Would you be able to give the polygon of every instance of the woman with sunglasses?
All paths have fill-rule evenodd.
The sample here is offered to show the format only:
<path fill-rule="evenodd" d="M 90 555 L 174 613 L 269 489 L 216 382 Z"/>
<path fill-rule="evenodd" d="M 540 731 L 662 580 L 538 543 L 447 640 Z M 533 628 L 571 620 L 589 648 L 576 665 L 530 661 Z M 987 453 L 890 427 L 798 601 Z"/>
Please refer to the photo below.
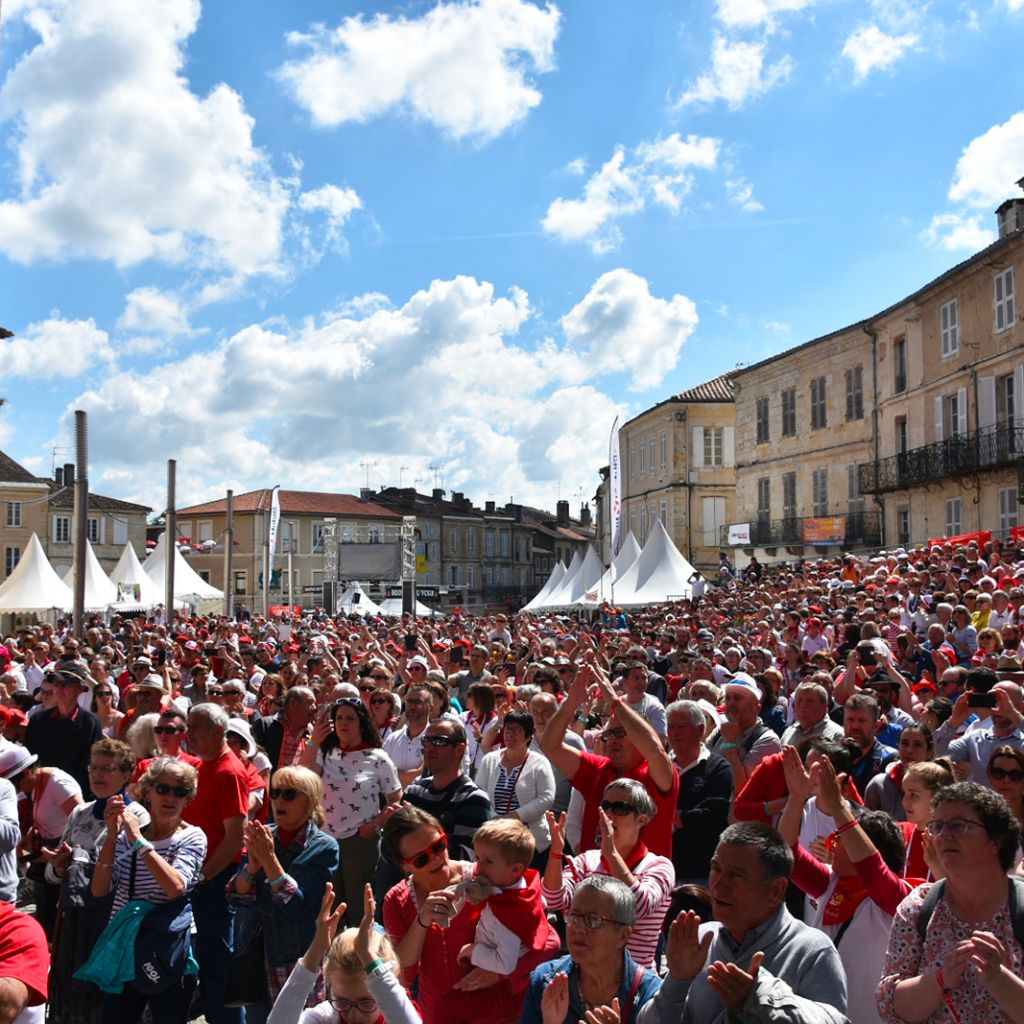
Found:
<path fill-rule="evenodd" d="M 48 881 L 60 886 L 61 923 L 54 946 L 50 980 L 49 1020 L 55 1024 L 98 1024 L 101 994 L 94 985 L 73 980 L 73 973 L 84 963 L 105 925 L 109 914 L 109 899 L 98 904 L 90 898 L 90 879 L 95 867 L 99 839 L 106 829 L 104 814 L 109 797 L 120 796 L 130 803 L 125 790 L 132 777 L 135 762 L 131 750 L 125 743 L 107 738 L 91 746 L 88 770 L 90 787 L 96 799 L 78 806 L 70 813 L 59 848 L 42 853 L 47 863 L 45 873 Z M 134 804 L 133 809 L 143 824 L 149 821 L 149 814 L 141 804 Z"/>
<path fill-rule="evenodd" d="M 99 718 L 104 736 L 111 739 L 115 738 L 118 730 L 118 725 L 125 716 L 123 712 L 118 710 L 114 701 L 114 692 L 109 682 L 97 682 L 93 689 L 91 709 Z"/>
<path fill-rule="evenodd" d="M 1024 752 L 1011 746 L 1003 746 L 996 749 L 990 759 L 987 771 L 990 786 L 1007 801 L 1019 825 L 1024 829 Z M 1022 850 L 1019 848 L 1015 861 L 1014 870 L 1024 875 L 1024 864 L 1022 864 Z M 1020 847 L 1024 848 L 1024 838 Z"/>
<path fill-rule="evenodd" d="M 380 829 L 401 797 L 402 789 L 394 763 L 383 750 L 378 731 L 361 699 L 343 698 L 324 708 L 318 716 L 309 742 L 298 763 L 322 776 L 325 790 L 324 808 L 326 831 L 339 841 L 341 864 L 333 882 L 336 891 L 351 908 L 360 908 L 364 885 L 372 879 L 380 857 Z"/>
<path fill-rule="evenodd" d="M 1024 949 L 1014 934 L 1008 902 L 1010 894 L 1007 877 L 1020 843 L 1020 827 L 1004 797 L 974 782 L 961 782 L 943 788 L 934 797 L 928 829 L 946 878 L 939 882 L 917 886 L 896 909 L 876 999 L 881 1019 L 892 1024 L 905 1021 L 954 1022 L 958 1024 L 999 1024 L 1024 1021 Z M 919 923 L 923 905 L 935 886 L 942 886 L 924 930 Z"/>
<path fill-rule="evenodd" d="M 653 968 L 662 925 L 675 883 L 675 869 L 670 859 L 650 852 L 641 839 L 641 832 L 656 814 L 656 806 L 643 784 L 633 779 L 619 779 L 610 783 L 603 792 L 598 813 L 601 845 L 576 856 L 564 857 L 566 817 L 564 813 L 557 819 L 548 811 L 547 821 L 551 835 L 549 857 L 543 878 L 542 891 L 548 910 L 565 910 L 571 905 L 576 888 L 583 879 L 598 875 L 611 876 L 628 886 L 636 905 L 636 914 L 627 943 L 630 956 L 640 965 Z"/>
<path fill-rule="evenodd" d="M 235 905 L 235 950 L 244 951 L 262 930 L 270 1003 L 249 1004 L 246 1008 L 246 1024 L 262 1024 L 295 965 L 312 940 L 317 922 L 316 913 L 339 863 L 338 841 L 321 830 L 324 819 L 322 808 L 323 786 L 319 776 L 305 767 L 291 766 L 279 769 L 273 777 L 269 795 L 275 822 L 268 826 L 251 821 L 245 828 L 247 854 L 227 890 L 228 902 Z"/>
<path fill-rule="evenodd" d="M 200 880 L 207 849 L 207 838 L 201 828 L 183 823 L 182 816 L 187 804 L 195 795 L 199 775 L 193 766 L 168 758 L 156 758 L 139 781 L 143 804 L 147 807 L 151 821 L 144 825 L 120 795 L 108 798 L 103 816 L 108 830 L 99 852 L 91 882 L 92 895 L 99 900 L 113 892 L 111 919 L 132 900 L 144 900 L 158 906 L 177 902 L 182 906 L 174 921 L 180 930 L 191 929 L 191 908 L 187 897 Z M 106 1024 L 132 1024 L 140 1020 L 148 1005 L 154 1024 L 179 1024 L 186 1019 L 193 986 L 191 979 L 183 975 L 161 992 L 148 997 L 127 983 L 120 994 L 103 993 L 100 1019 Z"/>

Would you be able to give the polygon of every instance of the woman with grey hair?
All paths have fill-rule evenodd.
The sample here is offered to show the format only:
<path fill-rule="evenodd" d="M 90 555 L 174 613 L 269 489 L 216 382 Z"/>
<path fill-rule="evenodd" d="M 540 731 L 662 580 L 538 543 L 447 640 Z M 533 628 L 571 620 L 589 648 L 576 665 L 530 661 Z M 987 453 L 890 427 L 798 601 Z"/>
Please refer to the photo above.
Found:
<path fill-rule="evenodd" d="M 629 949 L 630 938 L 637 925 L 637 908 L 635 896 L 630 887 L 618 879 L 598 874 L 583 880 L 576 886 L 566 918 L 568 955 L 541 965 L 531 975 L 521 1019 L 522 1024 L 539 1024 L 555 1020 L 569 1024 L 610 1019 L 613 1012 L 622 1024 L 633 1024 L 639 1011 L 658 991 L 662 982 L 656 972 L 637 963 Z"/>
<path fill-rule="evenodd" d="M 632 958 L 641 966 L 653 967 L 662 924 L 675 882 L 675 868 L 668 858 L 651 853 L 641 840 L 641 832 L 657 811 L 652 798 L 642 783 L 632 779 L 617 779 L 604 788 L 599 811 L 600 846 L 573 857 L 563 858 L 566 814 L 557 819 L 548 811 L 547 818 L 552 837 L 548 862 L 543 876 L 542 891 L 548 910 L 565 910 L 573 901 L 575 891 L 585 879 L 606 876 L 619 880 L 627 887 L 635 903 L 636 918 L 632 925 L 627 947 Z"/>

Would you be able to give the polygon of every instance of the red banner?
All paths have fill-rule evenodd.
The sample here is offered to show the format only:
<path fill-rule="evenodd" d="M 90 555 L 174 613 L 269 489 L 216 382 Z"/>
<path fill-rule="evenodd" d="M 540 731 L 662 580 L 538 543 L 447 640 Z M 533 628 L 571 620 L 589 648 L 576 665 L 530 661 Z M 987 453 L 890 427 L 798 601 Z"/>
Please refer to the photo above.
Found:
<path fill-rule="evenodd" d="M 991 540 L 991 531 L 985 530 L 951 537 L 930 539 L 928 541 L 929 548 L 935 545 L 942 546 L 946 544 L 950 544 L 954 547 L 959 546 L 965 546 L 972 541 L 976 542 L 980 549 Z"/>
<path fill-rule="evenodd" d="M 302 610 L 301 606 L 271 605 L 269 608 L 269 616 L 274 617 L 280 615 L 302 615 Z"/>

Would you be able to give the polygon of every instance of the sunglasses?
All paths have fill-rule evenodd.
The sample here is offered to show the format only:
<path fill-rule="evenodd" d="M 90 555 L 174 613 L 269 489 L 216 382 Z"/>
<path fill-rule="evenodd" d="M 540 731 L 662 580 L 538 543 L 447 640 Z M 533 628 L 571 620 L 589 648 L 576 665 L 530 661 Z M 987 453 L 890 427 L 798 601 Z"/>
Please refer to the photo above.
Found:
<path fill-rule="evenodd" d="M 298 790 L 291 788 L 277 788 L 275 787 L 270 789 L 270 796 L 273 801 L 282 800 L 289 802 L 293 801 L 300 795 Z"/>
<path fill-rule="evenodd" d="M 435 735 L 433 736 L 425 736 L 422 741 L 422 745 L 438 748 L 449 746 L 457 746 L 459 742 L 454 737 Z"/>
<path fill-rule="evenodd" d="M 417 869 L 421 869 L 426 866 L 432 856 L 441 856 L 447 848 L 447 836 L 443 831 L 438 838 L 431 843 L 428 847 L 411 857 L 402 859 L 404 863 L 410 864 Z"/>
<path fill-rule="evenodd" d="M 171 726 L 156 726 L 153 730 L 156 735 L 173 735 L 183 733 L 186 731 L 184 728 Z"/>
<path fill-rule="evenodd" d="M 1024 770 L 1018 769 L 1006 769 L 998 767 L 991 767 L 988 773 L 991 779 L 999 781 L 1004 781 L 1008 780 L 1014 783 L 1019 783 L 1024 781 Z"/>
<path fill-rule="evenodd" d="M 627 802 L 621 801 L 616 801 L 602 800 L 600 804 L 601 809 L 607 813 L 618 817 L 622 817 L 632 813 L 639 813 L 637 808 Z"/>
<path fill-rule="evenodd" d="M 377 688 L 372 685 L 360 685 L 358 688 L 361 693 L 372 693 Z"/>
<path fill-rule="evenodd" d="M 112 691 L 106 690 L 94 690 L 94 696 L 98 698 L 101 697 L 113 697 Z"/>
<path fill-rule="evenodd" d="M 224 692 L 223 689 L 217 688 L 208 688 L 206 692 L 208 696 L 214 697 L 219 696 L 223 696 Z"/>
<path fill-rule="evenodd" d="M 390 705 L 390 701 L 386 698 L 382 697 L 375 697 L 377 698 L 372 698 L 370 703 L 375 706 L 380 705 Z"/>
<path fill-rule="evenodd" d="M 158 795 L 165 796 L 172 793 L 176 797 L 182 799 L 188 798 L 192 796 L 192 790 L 188 787 L 172 785 L 158 782 L 153 785 L 153 788 Z"/>

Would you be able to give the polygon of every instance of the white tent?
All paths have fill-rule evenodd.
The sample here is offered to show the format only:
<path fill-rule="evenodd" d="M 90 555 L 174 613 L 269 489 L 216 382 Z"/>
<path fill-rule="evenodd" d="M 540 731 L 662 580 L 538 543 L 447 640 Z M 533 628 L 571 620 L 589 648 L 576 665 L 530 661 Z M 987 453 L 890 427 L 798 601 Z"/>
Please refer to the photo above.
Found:
<path fill-rule="evenodd" d="M 557 594 L 547 602 L 548 607 L 569 606 L 576 604 L 599 582 L 604 573 L 605 569 L 593 546 L 588 546 L 586 554 L 578 570 L 568 585 L 560 588 Z"/>
<path fill-rule="evenodd" d="M 340 614 L 348 615 L 353 613 L 366 616 L 376 616 L 381 614 L 381 608 L 370 599 L 358 582 L 352 582 L 338 599 L 337 610 Z"/>
<path fill-rule="evenodd" d="M 522 611 L 530 611 L 536 608 L 542 608 L 547 596 L 560 585 L 566 574 L 566 567 L 560 560 L 555 566 L 539 592 L 523 607 Z"/>
<path fill-rule="evenodd" d="M 134 549 L 129 542 L 125 547 L 116 565 L 110 574 L 111 579 L 117 587 L 120 596 L 111 606 L 114 612 L 138 611 L 151 609 L 163 604 L 165 595 L 147 574 Z"/>
<path fill-rule="evenodd" d="M 590 600 L 585 593 L 578 603 L 586 606 L 593 607 L 606 600 L 613 600 L 615 585 L 624 575 L 640 555 L 641 548 L 630 530 L 622 544 L 618 554 L 595 587 L 589 588 Z"/>
<path fill-rule="evenodd" d="M 401 617 L 403 613 L 403 598 L 387 598 L 379 604 L 379 609 L 381 614 L 392 617 Z M 416 617 L 433 617 L 440 614 L 417 600 L 415 604 L 415 609 L 414 613 Z"/>
<path fill-rule="evenodd" d="M 106 574 L 95 555 L 91 543 L 86 539 L 86 571 L 84 609 L 92 611 L 105 609 L 116 602 L 118 598 L 117 584 Z M 74 565 L 65 572 L 64 583 L 74 591 Z"/>
<path fill-rule="evenodd" d="M 550 590 L 542 605 L 538 604 L 533 607 L 538 610 L 564 606 L 567 602 L 562 599 L 564 594 L 570 592 L 573 579 L 578 572 L 582 564 L 582 559 L 578 550 L 576 549 L 560 583 Z"/>
<path fill-rule="evenodd" d="M 73 607 L 73 592 L 60 578 L 49 562 L 37 535 L 33 532 L 26 550 L 12 573 L 0 586 L 0 612 L 47 612 L 53 609 L 68 611 Z"/>
<path fill-rule="evenodd" d="M 174 597 L 184 599 L 223 599 L 223 592 L 205 582 L 187 562 L 175 544 L 173 548 L 174 568 Z M 142 567 L 162 595 L 166 591 L 166 561 L 167 555 L 166 532 L 160 535 L 156 546 Z"/>
<path fill-rule="evenodd" d="M 640 555 L 616 586 L 615 604 L 632 606 L 665 602 L 668 598 L 689 597 L 693 589 L 689 580 L 695 569 L 676 548 L 660 520 L 655 520 L 653 529 Z"/>

